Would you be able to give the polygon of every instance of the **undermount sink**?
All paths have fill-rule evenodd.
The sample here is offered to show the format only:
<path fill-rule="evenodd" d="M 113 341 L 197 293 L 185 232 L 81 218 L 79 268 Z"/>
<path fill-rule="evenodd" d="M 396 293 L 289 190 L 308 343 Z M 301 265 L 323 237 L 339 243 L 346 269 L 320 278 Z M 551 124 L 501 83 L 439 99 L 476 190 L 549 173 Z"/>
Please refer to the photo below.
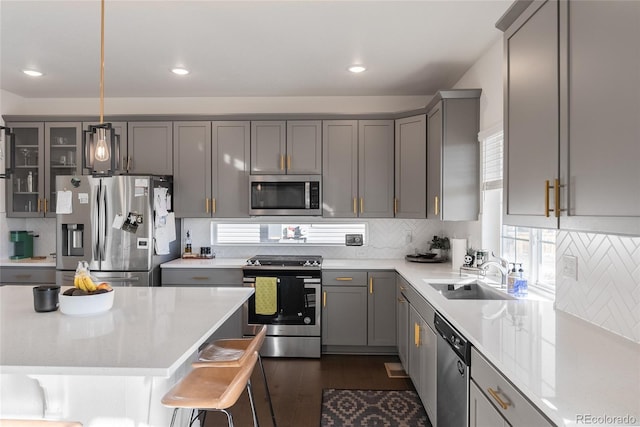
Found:
<path fill-rule="evenodd" d="M 516 298 L 505 293 L 492 288 L 490 286 L 473 281 L 474 282 L 460 283 L 436 283 L 428 282 L 428 284 L 448 299 L 484 300 L 511 300 Z"/>

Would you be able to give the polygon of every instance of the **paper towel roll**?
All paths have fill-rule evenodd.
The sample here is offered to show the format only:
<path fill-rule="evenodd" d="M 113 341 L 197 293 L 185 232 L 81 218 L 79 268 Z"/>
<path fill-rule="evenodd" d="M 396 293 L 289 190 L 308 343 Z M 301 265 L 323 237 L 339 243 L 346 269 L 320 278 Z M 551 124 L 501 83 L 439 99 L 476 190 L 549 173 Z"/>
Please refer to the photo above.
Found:
<path fill-rule="evenodd" d="M 452 265 L 452 270 L 458 270 L 464 263 L 464 258 L 466 254 L 467 248 L 467 239 L 454 239 L 450 239 Z"/>

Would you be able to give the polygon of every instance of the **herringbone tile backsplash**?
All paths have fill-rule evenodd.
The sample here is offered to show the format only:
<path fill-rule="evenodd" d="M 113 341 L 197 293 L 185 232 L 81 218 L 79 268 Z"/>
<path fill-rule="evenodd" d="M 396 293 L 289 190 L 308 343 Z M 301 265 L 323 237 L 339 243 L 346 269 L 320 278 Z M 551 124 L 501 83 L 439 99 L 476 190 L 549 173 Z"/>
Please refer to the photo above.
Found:
<path fill-rule="evenodd" d="M 610 331 L 623 336 L 636 342 L 640 342 L 640 237 L 632 237 L 561 231 L 557 233 L 556 246 L 556 308 L 574 315 Z M 578 280 L 563 276 L 563 259 L 564 255 L 575 256 L 577 260 Z"/>

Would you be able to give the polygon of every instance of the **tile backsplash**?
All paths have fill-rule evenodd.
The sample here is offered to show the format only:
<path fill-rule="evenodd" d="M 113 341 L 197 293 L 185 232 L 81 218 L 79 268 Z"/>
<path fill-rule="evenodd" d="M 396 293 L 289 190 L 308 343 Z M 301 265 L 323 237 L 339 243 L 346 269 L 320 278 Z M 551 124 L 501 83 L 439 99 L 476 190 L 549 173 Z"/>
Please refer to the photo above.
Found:
<path fill-rule="evenodd" d="M 556 240 L 556 308 L 560 310 L 574 315 L 614 333 L 640 343 L 640 237 L 632 237 L 575 232 L 559 231 Z M 577 279 L 563 276 L 564 256 L 572 256 L 577 258 Z"/>

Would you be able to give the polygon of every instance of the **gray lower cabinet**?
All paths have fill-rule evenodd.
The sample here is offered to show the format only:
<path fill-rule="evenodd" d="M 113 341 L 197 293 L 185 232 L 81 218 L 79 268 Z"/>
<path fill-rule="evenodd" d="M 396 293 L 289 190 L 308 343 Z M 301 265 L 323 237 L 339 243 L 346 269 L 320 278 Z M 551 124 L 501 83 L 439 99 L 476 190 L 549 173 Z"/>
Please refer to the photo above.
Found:
<path fill-rule="evenodd" d="M 470 425 L 475 427 L 508 425 L 515 426 L 525 426 L 550 427 L 554 425 L 532 404 L 492 365 L 473 347 L 471 353 L 471 374 Z"/>
<path fill-rule="evenodd" d="M 410 361 L 409 370 L 409 374 L 422 401 L 429 418 L 433 423 L 437 419 L 436 415 L 437 403 L 437 336 L 425 318 L 418 311 L 416 307 L 410 305 L 409 311 L 410 329 L 412 333 L 412 341 L 410 345 L 409 356 Z"/>
<path fill-rule="evenodd" d="M 397 346 L 396 323 L 396 278 L 397 274 L 394 272 L 368 272 L 368 335 L 367 344 L 370 346 Z"/>
<path fill-rule="evenodd" d="M 161 286 L 166 287 L 178 287 L 182 286 L 193 287 L 224 287 L 229 286 L 234 287 L 243 285 L 243 276 L 242 269 L 238 268 L 183 268 L 161 268 Z M 242 337 L 242 306 L 206 341 L 209 342 L 217 339 Z"/>
<path fill-rule="evenodd" d="M 56 284 L 55 267 L 2 267 L 0 270 L 0 285 L 27 285 L 32 286 L 49 284 L 54 285 Z"/>
<path fill-rule="evenodd" d="M 479 174 L 480 152 L 478 140 L 480 106 L 479 101 L 481 89 L 454 90 L 439 91 L 427 107 L 427 219 L 433 219 L 451 221 L 477 220 L 479 213 Z"/>
<path fill-rule="evenodd" d="M 339 218 L 367 217 L 374 218 L 393 218 L 394 174 L 394 122 L 390 120 L 363 120 L 359 121 L 343 120 L 323 121 L 323 216 Z"/>
<path fill-rule="evenodd" d="M 161 121 L 155 122 L 151 121 L 149 122 L 128 122 L 127 151 L 127 164 L 125 169 L 128 174 L 142 174 L 171 175 L 173 172 L 173 122 L 169 121 Z"/>
<path fill-rule="evenodd" d="M 353 350 L 358 351 L 355 347 L 376 347 L 380 348 L 396 346 L 396 312 L 395 308 L 396 272 L 378 271 L 373 272 L 357 271 L 324 271 L 323 275 L 322 318 L 322 346 L 347 346 Z"/>
<path fill-rule="evenodd" d="M 640 37 L 640 2 L 616 2 L 616 8 L 605 2 L 559 1 L 532 2 L 505 30 L 505 191 L 505 224 L 636 235 L 640 233 L 640 195 L 637 190 L 640 176 L 637 160 L 640 156 L 640 99 L 635 88 L 640 87 L 640 57 L 637 53 L 637 41 Z M 605 99 L 608 108 L 601 108 Z"/>
<path fill-rule="evenodd" d="M 406 289 L 404 284 L 401 282 L 405 281 L 398 274 L 397 279 L 397 288 L 396 292 L 397 304 L 396 312 L 397 318 L 396 317 L 397 339 L 398 355 L 405 372 L 409 372 L 410 368 L 409 349 L 410 338 L 409 337 L 409 304 L 402 292 Z"/>
<path fill-rule="evenodd" d="M 250 123 L 246 121 L 200 121 L 186 122 L 174 122 L 174 209 L 178 217 L 209 218 L 236 218 L 248 216 L 249 185 L 248 180 L 249 175 L 248 166 L 250 139 Z"/>
<path fill-rule="evenodd" d="M 426 145 L 426 115 L 420 115 L 411 117 L 395 120 L 395 182 L 394 215 L 398 218 L 426 218 L 426 164 L 427 160 Z"/>

